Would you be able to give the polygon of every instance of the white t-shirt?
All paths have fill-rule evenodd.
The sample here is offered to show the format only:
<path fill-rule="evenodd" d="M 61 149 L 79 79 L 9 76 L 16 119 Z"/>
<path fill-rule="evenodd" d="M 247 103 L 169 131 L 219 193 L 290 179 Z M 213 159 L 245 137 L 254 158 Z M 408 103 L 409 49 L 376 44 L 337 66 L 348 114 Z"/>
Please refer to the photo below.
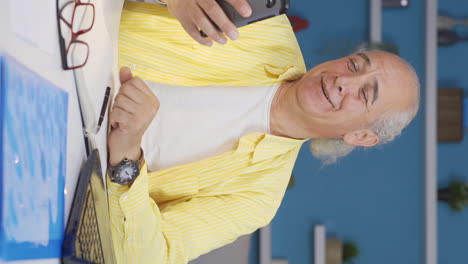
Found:
<path fill-rule="evenodd" d="M 268 133 L 269 129 L 270 111 L 271 103 L 279 85 L 272 85 L 256 87 L 199 86 L 195 87 L 189 87 L 177 86 L 145 81 L 158 98 L 160 102 L 160 109 L 145 133 L 142 140 L 142 147 L 149 171 L 153 171 L 198 161 L 207 158 L 215 156 L 234 149 L 242 136 L 255 132 Z"/>

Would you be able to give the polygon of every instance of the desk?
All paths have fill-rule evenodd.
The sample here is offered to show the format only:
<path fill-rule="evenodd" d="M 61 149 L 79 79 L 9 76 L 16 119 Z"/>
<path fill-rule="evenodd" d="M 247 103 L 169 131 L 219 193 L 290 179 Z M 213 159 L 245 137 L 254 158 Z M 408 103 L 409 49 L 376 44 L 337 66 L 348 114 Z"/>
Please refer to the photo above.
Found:
<path fill-rule="evenodd" d="M 89 114 L 98 118 L 106 86 L 112 86 L 111 99 L 113 93 L 118 87 L 118 76 L 116 59 L 117 49 L 116 43 L 121 10 L 124 0 L 108 0 L 92 1 L 96 7 L 96 18 L 93 30 L 79 38 L 89 43 L 90 49 L 90 57 L 87 64 L 82 70 L 68 71 L 62 70 L 61 63 L 56 20 L 56 0 L 45 0 L 41 1 L 29 0 L 20 1 L 14 0 L 3 1 L 0 11 L 0 54 L 7 54 L 40 76 L 68 93 L 68 113 L 66 170 L 64 196 L 65 201 L 63 210 L 65 227 L 73 197 L 76 183 L 82 163 L 86 158 L 86 153 L 77 94 L 75 84 L 85 84 L 90 92 L 85 102 L 81 101 L 82 105 L 88 106 Z M 107 114 L 99 133 L 90 135 L 93 146 L 99 149 L 103 171 L 106 171 L 107 149 L 106 151 Z M 18 261 L 14 263 L 60 263 L 59 259 Z M 45 38 L 43 42 L 35 38 Z M 48 37 L 54 41 L 47 41 Z"/>

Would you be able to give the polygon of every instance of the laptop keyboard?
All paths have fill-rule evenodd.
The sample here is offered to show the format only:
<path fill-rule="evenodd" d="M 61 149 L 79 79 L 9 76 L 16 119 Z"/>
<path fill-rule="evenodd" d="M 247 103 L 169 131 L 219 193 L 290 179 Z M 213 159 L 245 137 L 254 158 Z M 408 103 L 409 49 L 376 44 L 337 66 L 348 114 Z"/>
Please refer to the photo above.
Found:
<path fill-rule="evenodd" d="M 92 263 L 99 264 L 104 264 L 104 256 L 99 234 L 97 218 L 96 213 L 96 209 L 93 200 L 93 194 L 88 186 L 86 197 L 86 200 L 84 206 L 77 235 L 77 257 L 88 261 Z"/>

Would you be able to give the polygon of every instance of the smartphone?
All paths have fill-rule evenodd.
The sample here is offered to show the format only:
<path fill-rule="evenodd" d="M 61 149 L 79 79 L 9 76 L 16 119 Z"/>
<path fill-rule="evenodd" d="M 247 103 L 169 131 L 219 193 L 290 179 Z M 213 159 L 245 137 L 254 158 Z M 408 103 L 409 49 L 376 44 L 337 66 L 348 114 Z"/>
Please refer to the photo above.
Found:
<path fill-rule="evenodd" d="M 229 3 L 224 0 L 217 0 L 217 2 L 223 10 L 227 16 L 236 27 L 240 27 L 259 21 L 272 17 L 284 14 L 288 11 L 289 7 L 289 0 L 247 0 L 247 1 L 252 9 L 252 13 L 250 17 L 246 18 L 242 17 Z M 203 31 L 199 31 L 203 37 L 208 37 Z M 213 23 L 218 30 L 221 31 L 215 23 Z"/>
<path fill-rule="evenodd" d="M 218 3 L 232 22 L 232 23 L 238 27 L 240 27 L 259 21 L 272 17 L 284 14 L 288 11 L 289 7 L 289 0 L 247 0 L 252 9 L 252 15 L 247 18 L 242 17 L 229 3 L 224 0 L 217 0 Z"/>

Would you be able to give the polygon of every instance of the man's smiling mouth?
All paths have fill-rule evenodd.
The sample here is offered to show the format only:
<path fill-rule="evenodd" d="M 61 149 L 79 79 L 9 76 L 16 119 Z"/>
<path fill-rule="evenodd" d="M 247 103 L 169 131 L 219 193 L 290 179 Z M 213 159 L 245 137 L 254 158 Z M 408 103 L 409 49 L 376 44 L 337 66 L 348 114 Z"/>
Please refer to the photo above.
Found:
<path fill-rule="evenodd" d="M 327 100 L 329 101 L 333 108 L 335 108 L 335 107 L 328 94 L 324 87 L 323 79 L 323 75 L 321 78 L 321 88 L 324 95 Z"/>

